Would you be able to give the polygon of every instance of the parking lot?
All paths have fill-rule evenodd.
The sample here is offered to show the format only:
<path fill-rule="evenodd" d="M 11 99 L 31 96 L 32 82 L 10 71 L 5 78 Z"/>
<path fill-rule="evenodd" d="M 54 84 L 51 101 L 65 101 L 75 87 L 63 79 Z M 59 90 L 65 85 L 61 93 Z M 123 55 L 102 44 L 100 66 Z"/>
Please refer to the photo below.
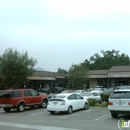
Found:
<path fill-rule="evenodd" d="M 90 108 L 87 110 L 82 110 L 76 111 L 71 114 L 61 113 L 57 113 L 53 115 L 50 114 L 46 109 L 40 108 L 35 108 L 33 109 L 27 108 L 24 112 L 20 113 L 16 111 L 12 111 L 8 113 L 5 113 L 1 107 L 0 110 L 0 130 L 43 130 L 98 130 L 107 130 L 111 129 L 114 130 L 118 130 L 118 128 L 117 124 L 119 119 L 123 117 L 116 118 L 118 119 L 113 119 L 110 114 L 107 108 Z M 125 117 L 123 118 L 125 118 L 128 120 L 129 120 L 129 116 Z"/>

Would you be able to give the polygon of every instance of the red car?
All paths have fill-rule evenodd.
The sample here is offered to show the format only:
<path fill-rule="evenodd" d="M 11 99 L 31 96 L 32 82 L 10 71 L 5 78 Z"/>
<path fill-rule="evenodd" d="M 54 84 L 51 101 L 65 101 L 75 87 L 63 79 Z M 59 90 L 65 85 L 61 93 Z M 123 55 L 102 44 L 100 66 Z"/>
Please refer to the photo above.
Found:
<path fill-rule="evenodd" d="M 0 107 L 4 109 L 5 112 L 8 112 L 12 110 L 10 109 L 16 109 L 20 112 L 23 112 L 24 111 L 26 106 L 33 107 L 37 105 L 39 105 L 44 108 L 47 107 L 48 97 L 48 96 L 44 94 L 40 94 L 36 91 L 33 89 L 11 89 L 9 90 L 4 90 L 0 91 Z"/>

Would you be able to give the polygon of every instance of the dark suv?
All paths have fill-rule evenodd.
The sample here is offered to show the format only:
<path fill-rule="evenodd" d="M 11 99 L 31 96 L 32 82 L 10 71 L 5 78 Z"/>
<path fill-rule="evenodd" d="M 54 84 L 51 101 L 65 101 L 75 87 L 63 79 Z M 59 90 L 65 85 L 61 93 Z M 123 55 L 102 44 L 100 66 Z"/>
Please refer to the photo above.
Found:
<path fill-rule="evenodd" d="M 39 94 L 38 92 L 33 89 L 12 89 L 8 90 L 4 90 L 0 91 L 0 107 L 4 109 L 5 112 L 8 112 L 12 110 L 10 109 L 16 109 L 20 112 L 24 111 L 26 106 L 33 107 L 37 105 L 39 105 L 44 108 L 47 107 L 48 98 L 47 95 L 43 94 Z"/>
<path fill-rule="evenodd" d="M 64 89 L 61 87 L 55 87 L 51 89 L 51 92 L 54 93 L 61 93 Z"/>
<path fill-rule="evenodd" d="M 49 88 L 39 88 L 38 92 L 44 92 L 48 94 L 51 93 L 51 89 Z"/>

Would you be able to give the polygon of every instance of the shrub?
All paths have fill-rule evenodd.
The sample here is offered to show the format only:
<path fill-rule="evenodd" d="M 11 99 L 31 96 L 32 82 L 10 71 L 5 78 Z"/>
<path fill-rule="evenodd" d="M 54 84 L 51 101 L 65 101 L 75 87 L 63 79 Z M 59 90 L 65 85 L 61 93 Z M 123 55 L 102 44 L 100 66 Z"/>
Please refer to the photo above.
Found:
<path fill-rule="evenodd" d="M 87 99 L 89 103 L 90 107 L 92 105 L 95 105 L 96 101 L 94 100 L 96 99 L 90 98 L 88 99 Z"/>
<path fill-rule="evenodd" d="M 108 101 L 110 94 L 101 94 L 101 98 L 103 102 L 108 102 Z"/>

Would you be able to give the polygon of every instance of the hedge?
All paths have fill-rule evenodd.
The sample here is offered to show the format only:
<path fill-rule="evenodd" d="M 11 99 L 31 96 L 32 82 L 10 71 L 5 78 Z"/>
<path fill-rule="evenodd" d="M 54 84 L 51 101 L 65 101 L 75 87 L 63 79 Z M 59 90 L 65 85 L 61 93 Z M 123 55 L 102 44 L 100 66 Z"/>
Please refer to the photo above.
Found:
<path fill-rule="evenodd" d="M 108 101 L 110 94 L 100 94 L 101 96 L 102 101 L 104 102 L 108 102 Z"/>

